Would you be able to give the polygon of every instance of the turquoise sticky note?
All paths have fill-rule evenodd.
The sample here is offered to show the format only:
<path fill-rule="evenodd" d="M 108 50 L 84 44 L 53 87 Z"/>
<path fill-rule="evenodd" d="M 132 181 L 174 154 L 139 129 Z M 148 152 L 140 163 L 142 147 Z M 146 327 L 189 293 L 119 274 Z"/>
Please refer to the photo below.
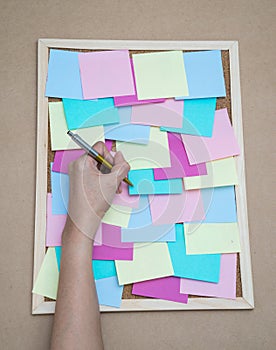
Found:
<path fill-rule="evenodd" d="M 114 260 L 94 260 L 93 259 L 92 264 L 94 275 L 94 279 L 96 280 L 104 278 L 112 277 L 117 276 Z"/>
<path fill-rule="evenodd" d="M 226 95 L 225 84 L 223 72 L 223 68 L 221 54 L 221 50 L 214 50 L 210 51 L 206 51 L 188 52 L 183 54 L 184 62 L 188 85 L 189 95 L 184 97 L 178 99 L 194 99 L 198 98 L 221 97 L 225 97 Z"/>
<path fill-rule="evenodd" d="M 144 169 L 140 170 L 131 170 L 128 175 L 129 179 L 134 185 L 133 187 L 129 186 L 129 195 L 136 195 L 141 194 L 139 195 L 158 194 L 177 194 L 182 193 L 183 189 L 183 184 L 182 179 L 177 179 L 155 180 L 154 177 L 154 173 L 153 169 Z"/>
<path fill-rule="evenodd" d="M 51 177 L 52 199 L 52 214 L 57 215 L 67 214 L 67 209 L 69 197 L 69 175 L 61 173 L 51 171 Z M 52 168 L 52 163 L 51 165 L 51 170 Z"/>
<path fill-rule="evenodd" d="M 208 188 L 201 190 L 202 200 L 203 198 L 204 207 L 206 215 L 205 219 L 201 222 L 206 223 L 224 223 L 237 222 L 236 203 L 234 186 L 228 186 L 224 187 Z"/>
<path fill-rule="evenodd" d="M 203 98 L 201 99 L 185 100 L 184 102 L 183 123 L 182 128 L 177 128 L 161 127 L 161 131 L 167 131 L 177 133 L 194 135 L 198 136 L 211 137 L 213 130 L 215 113 L 216 105 L 216 98 Z"/>
<path fill-rule="evenodd" d="M 149 205 L 148 196 L 140 196 L 139 206 L 137 209 L 133 209 L 129 222 L 128 228 L 122 228 L 121 233 L 121 238 L 122 242 L 155 242 L 157 241 L 162 242 L 175 241 L 175 224 L 167 225 L 153 225 Z"/>
<path fill-rule="evenodd" d="M 92 260 L 92 266 L 95 280 L 104 279 L 112 277 L 116 277 L 117 275 L 114 261 L 112 260 Z M 57 260 L 58 270 L 60 270 L 60 264 L 62 251 L 62 247 L 55 247 L 56 256 Z"/>
<path fill-rule="evenodd" d="M 68 99 L 64 98 L 63 103 L 64 111 L 68 128 L 70 130 L 74 129 L 90 127 L 102 125 L 119 123 L 120 119 L 118 111 L 118 108 L 114 106 L 113 98 L 105 98 L 94 100 L 88 100 Z"/>
<path fill-rule="evenodd" d="M 221 254 L 211 254 L 189 255 L 186 254 L 186 248 L 184 234 L 184 229 L 183 224 L 176 224 L 176 242 L 168 242 L 168 246 L 173 267 L 174 271 L 174 276 L 179 277 L 205 281 L 210 282 L 218 283 L 220 275 L 220 264 Z"/>
<path fill-rule="evenodd" d="M 150 132 L 150 126 L 146 125 L 131 124 L 131 117 L 132 107 L 118 107 L 118 111 L 120 118 L 120 123 L 115 125 L 106 126 L 104 127 L 105 139 L 109 139 L 113 140 L 129 142 L 141 144 L 146 144 L 149 142 Z"/>
<path fill-rule="evenodd" d="M 60 272 L 60 264 L 62 251 L 62 247 L 60 246 L 56 246 L 55 249 L 56 256 L 57 260 L 58 269 Z"/>
<path fill-rule="evenodd" d="M 45 96 L 52 97 L 66 98 L 79 99 L 83 98 L 82 90 L 78 57 L 78 52 L 50 49 L 50 56 L 48 68 L 48 73 L 46 87 Z"/>
<path fill-rule="evenodd" d="M 96 280 L 95 283 L 98 299 L 99 304 L 119 308 L 121 304 L 123 289 L 124 285 L 120 286 L 118 283 L 117 277 L 108 277 L 110 278 L 105 278 Z"/>

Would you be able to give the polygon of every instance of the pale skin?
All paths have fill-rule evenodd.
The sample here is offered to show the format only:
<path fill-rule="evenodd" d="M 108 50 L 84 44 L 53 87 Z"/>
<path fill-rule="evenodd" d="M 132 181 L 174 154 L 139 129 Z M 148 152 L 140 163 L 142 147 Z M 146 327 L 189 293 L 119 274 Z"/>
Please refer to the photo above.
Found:
<path fill-rule="evenodd" d="M 58 291 L 51 345 L 52 350 L 88 349 L 98 350 L 103 349 L 103 343 L 101 329 L 99 308 L 92 268 L 91 267 L 93 240 L 102 218 L 112 202 L 116 192 L 120 192 L 120 183 L 127 174 L 130 168 L 120 152 L 117 152 L 113 159 L 103 143 L 99 142 L 93 146 L 102 155 L 114 165 L 110 174 L 102 174 L 97 167 L 97 162 L 88 156 L 83 156 L 69 165 L 70 187 L 70 193 L 68 211 L 68 218 L 62 236 L 62 252 Z"/>

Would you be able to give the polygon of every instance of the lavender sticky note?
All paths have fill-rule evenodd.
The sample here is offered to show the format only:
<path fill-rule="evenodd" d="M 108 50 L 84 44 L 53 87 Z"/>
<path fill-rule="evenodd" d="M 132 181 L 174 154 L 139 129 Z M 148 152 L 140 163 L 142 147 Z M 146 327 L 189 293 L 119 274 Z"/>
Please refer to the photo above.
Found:
<path fill-rule="evenodd" d="M 196 165 L 190 165 L 188 159 L 186 150 L 183 143 L 180 135 L 171 133 L 168 133 L 168 139 L 170 151 L 171 167 L 167 168 L 160 168 L 154 169 L 154 178 L 157 180 L 167 179 L 174 178 L 179 178 L 192 176 L 205 175 L 207 174 L 206 166 L 204 163 Z"/>
<path fill-rule="evenodd" d="M 214 127 L 212 137 L 202 137 L 198 136 L 186 135 L 182 134 L 182 139 L 185 146 L 190 164 L 196 164 L 237 155 L 241 152 L 240 151 L 234 132 L 232 125 L 231 125 L 227 110 L 226 108 L 215 111 L 215 116 Z"/>
<path fill-rule="evenodd" d="M 181 128 L 183 123 L 183 101 L 176 101 L 173 99 L 168 99 L 161 103 L 155 103 L 138 106 L 133 106 L 132 108 L 131 123 L 155 126 L 162 126 L 170 128 Z"/>
<path fill-rule="evenodd" d="M 236 298 L 236 274 L 237 254 L 222 254 L 221 259 L 220 278 L 218 283 L 213 283 L 196 280 L 188 279 L 181 279 L 180 288 L 180 292 L 194 295 L 203 296 L 234 299 Z"/>
<path fill-rule="evenodd" d="M 120 50 L 116 51 L 106 51 L 83 53 L 78 54 L 83 93 L 84 99 L 91 99 L 129 95 L 134 95 L 135 93 L 134 85 L 131 68 L 129 54 L 128 50 Z"/>
<path fill-rule="evenodd" d="M 155 279 L 136 283 L 133 284 L 132 294 L 138 295 L 166 300 L 183 303 L 188 303 L 188 294 L 180 294 L 180 278 L 174 277 L 166 277 L 164 278 Z"/>
<path fill-rule="evenodd" d="M 205 214 L 203 204 L 200 192 L 199 190 L 194 190 L 190 191 L 184 191 L 180 194 L 170 195 L 155 195 L 149 196 L 150 208 L 151 213 L 152 221 L 154 225 L 164 225 L 177 223 L 199 221 L 205 218 Z"/>

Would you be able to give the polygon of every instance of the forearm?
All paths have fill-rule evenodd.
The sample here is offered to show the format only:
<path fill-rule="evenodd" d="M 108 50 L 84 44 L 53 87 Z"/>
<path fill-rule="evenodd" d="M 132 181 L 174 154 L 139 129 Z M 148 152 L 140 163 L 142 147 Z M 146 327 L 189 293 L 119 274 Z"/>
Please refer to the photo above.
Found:
<path fill-rule="evenodd" d="M 55 315 L 51 349 L 53 350 L 74 349 L 103 349 L 100 321 L 100 316 L 98 302 L 91 265 L 92 253 L 92 241 L 84 235 L 68 220 L 63 237 L 63 245 L 58 292 Z"/>

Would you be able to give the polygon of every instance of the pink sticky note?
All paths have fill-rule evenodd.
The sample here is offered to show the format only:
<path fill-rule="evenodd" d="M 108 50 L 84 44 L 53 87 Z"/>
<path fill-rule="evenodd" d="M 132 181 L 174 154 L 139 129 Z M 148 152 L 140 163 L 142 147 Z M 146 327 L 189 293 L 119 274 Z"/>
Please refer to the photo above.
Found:
<path fill-rule="evenodd" d="M 240 151 L 234 132 L 232 125 L 231 125 L 227 110 L 227 108 L 215 111 L 215 117 L 214 124 L 213 133 L 212 137 L 204 137 L 182 134 L 182 139 L 185 146 L 190 164 L 197 164 L 228 157 L 238 155 Z"/>
<path fill-rule="evenodd" d="M 200 190 L 184 191 L 180 194 L 170 195 L 153 195 L 149 196 L 150 208 L 151 213 L 152 221 L 154 225 L 158 225 L 178 223 L 188 222 L 199 221 L 205 218 L 205 214 L 202 200 Z"/>
<path fill-rule="evenodd" d="M 102 224 L 102 246 L 94 246 L 92 258 L 96 260 L 133 260 L 133 243 L 129 243 L 121 242 L 121 228 L 113 225 Z"/>
<path fill-rule="evenodd" d="M 110 140 L 106 139 L 105 142 L 105 144 L 108 150 L 111 151 L 113 142 L 111 141 L 113 140 Z"/>
<path fill-rule="evenodd" d="M 70 162 L 74 161 L 84 154 L 86 152 L 83 150 L 67 150 L 65 151 L 56 151 L 55 154 L 52 170 L 56 172 L 59 172 L 68 174 L 68 167 Z"/>
<path fill-rule="evenodd" d="M 62 244 L 62 235 L 65 224 L 66 223 L 67 215 L 53 215 L 52 212 L 52 194 L 48 192 L 47 197 L 47 205 L 46 228 L 46 246 L 61 246 Z M 100 225 L 95 236 L 94 241 L 94 245 L 100 245 L 102 240 L 102 232 L 101 225 Z"/>
<path fill-rule="evenodd" d="M 148 104 L 147 105 L 133 106 L 132 109 L 131 119 L 131 123 L 135 124 L 139 124 L 156 126 L 160 126 L 177 128 L 181 128 L 183 123 L 183 109 L 184 101 L 177 101 L 173 99 L 167 99 L 165 102 Z"/>
<path fill-rule="evenodd" d="M 113 204 L 115 204 L 132 208 L 138 208 L 139 206 L 139 204 L 140 196 L 130 196 L 129 193 L 128 186 L 126 183 L 122 182 L 121 184 L 122 190 L 122 192 L 115 195 L 114 199 L 112 203 Z"/>
<path fill-rule="evenodd" d="M 129 51 L 127 50 L 120 50 L 118 51 L 103 51 L 97 52 L 81 53 L 78 55 L 82 85 L 84 99 L 91 99 L 109 97 L 129 95 L 134 95 L 135 91 L 130 62 Z"/>
<path fill-rule="evenodd" d="M 188 303 L 188 294 L 180 294 L 180 278 L 174 277 L 167 277 L 135 283 L 133 285 L 132 294 L 167 300 L 177 302 L 184 303 Z"/>
<path fill-rule="evenodd" d="M 134 70 L 133 64 L 133 60 L 131 58 L 130 60 L 132 73 L 134 84 L 135 94 L 127 96 L 120 96 L 114 97 L 114 102 L 115 106 L 119 107 L 126 106 L 137 105 L 142 104 L 153 103 L 162 102 L 166 100 L 164 99 L 154 99 L 142 100 L 138 100 L 137 95 L 136 84 Z"/>
<path fill-rule="evenodd" d="M 214 297 L 223 298 L 236 299 L 236 274 L 237 254 L 222 254 L 221 256 L 220 279 L 218 283 L 213 283 L 196 280 L 188 279 L 181 279 L 180 288 L 181 293 L 194 295 Z"/>
<path fill-rule="evenodd" d="M 154 169 L 154 178 L 157 180 L 186 177 L 192 176 L 205 175 L 207 174 L 207 171 L 205 163 L 200 164 L 196 165 L 190 165 L 188 159 L 185 147 L 179 134 L 172 133 L 168 132 L 168 139 L 170 151 L 171 167 L 167 168 L 163 168 Z"/>

